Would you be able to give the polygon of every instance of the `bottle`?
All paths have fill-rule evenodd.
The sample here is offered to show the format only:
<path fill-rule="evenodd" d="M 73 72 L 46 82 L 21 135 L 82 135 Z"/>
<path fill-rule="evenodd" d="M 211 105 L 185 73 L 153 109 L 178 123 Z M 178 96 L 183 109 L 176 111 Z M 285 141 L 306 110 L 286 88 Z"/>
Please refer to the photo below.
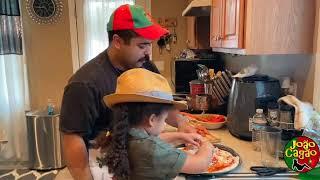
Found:
<path fill-rule="evenodd" d="M 270 126 L 277 127 L 279 126 L 279 108 L 277 103 L 275 102 L 269 102 L 267 108 L 268 106 L 268 113 L 267 120 Z"/>
<path fill-rule="evenodd" d="M 260 151 L 261 149 L 261 140 L 260 138 L 261 134 L 261 130 L 267 125 L 267 121 L 263 113 L 263 109 L 256 109 L 256 113 L 253 117 L 252 122 L 252 141 L 253 147 L 255 151 Z"/>
<path fill-rule="evenodd" d="M 48 99 L 47 104 L 47 114 L 50 115 L 54 115 L 55 112 L 54 108 L 55 110 L 55 105 L 53 100 L 52 99 Z"/>

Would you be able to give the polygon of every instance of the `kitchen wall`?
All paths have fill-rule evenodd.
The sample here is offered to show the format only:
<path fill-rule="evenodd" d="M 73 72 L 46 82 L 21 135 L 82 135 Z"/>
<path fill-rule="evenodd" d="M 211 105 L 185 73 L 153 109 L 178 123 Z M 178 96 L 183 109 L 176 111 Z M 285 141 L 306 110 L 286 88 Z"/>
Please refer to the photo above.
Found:
<path fill-rule="evenodd" d="M 45 106 L 49 97 L 58 103 L 60 105 L 64 87 L 72 73 L 72 63 L 70 39 L 68 4 L 67 0 L 61 0 L 64 4 L 63 14 L 60 20 L 57 24 L 47 25 L 41 25 L 37 24 L 31 19 L 26 10 L 26 1 L 22 1 L 21 7 L 23 22 L 23 29 L 25 45 L 25 53 L 27 61 L 28 75 L 30 93 L 31 109 L 37 109 Z"/>
<path fill-rule="evenodd" d="M 222 57 L 225 61 L 227 68 L 234 72 L 238 72 L 243 68 L 248 66 L 251 64 L 255 64 L 259 69 L 259 73 L 265 74 L 269 75 L 273 77 L 280 78 L 283 76 L 290 76 L 294 81 L 298 83 L 298 92 L 297 90 L 298 97 L 305 101 L 312 102 L 313 100 L 313 90 L 314 68 L 313 55 L 275 55 L 253 56 L 241 56 L 223 55 Z"/>
<path fill-rule="evenodd" d="M 176 30 L 178 43 L 171 46 L 171 51 L 169 52 L 164 49 L 160 55 L 159 50 L 157 42 L 153 42 L 152 54 L 152 58 L 155 63 L 160 70 L 162 75 L 165 76 L 171 83 L 171 66 L 175 56 L 179 55 L 181 50 L 186 49 L 187 32 L 186 30 L 187 26 L 187 22 L 186 17 L 181 16 L 183 10 L 187 7 L 188 3 L 186 0 L 153 0 L 151 3 L 151 12 L 154 19 L 160 18 L 177 17 L 177 25 Z M 170 31 L 173 32 L 173 28 L 169 28 Z"/>

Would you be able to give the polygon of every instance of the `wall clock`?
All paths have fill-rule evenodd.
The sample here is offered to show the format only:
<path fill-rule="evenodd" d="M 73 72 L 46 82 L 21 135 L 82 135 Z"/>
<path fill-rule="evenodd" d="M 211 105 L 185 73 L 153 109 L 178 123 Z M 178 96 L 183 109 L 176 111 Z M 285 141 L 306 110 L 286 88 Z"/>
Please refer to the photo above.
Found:
<path fill-rule="evenodd" d="M 63 8 L 63 4 L 61 0 L 27 0 L 27 4 L 26 5 L 29 16 L 36 22 L 39 24 L 52 24 L 57 22 L 60 18 L 62 14 Z"/>

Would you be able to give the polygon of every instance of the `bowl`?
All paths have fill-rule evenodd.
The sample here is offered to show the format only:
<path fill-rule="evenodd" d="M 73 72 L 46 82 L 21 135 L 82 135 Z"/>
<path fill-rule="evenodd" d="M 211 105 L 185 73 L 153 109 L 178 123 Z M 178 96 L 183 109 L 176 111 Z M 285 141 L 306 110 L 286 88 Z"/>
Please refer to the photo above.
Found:
<path fill-rule="evenodd" d="M 191 120 L 205 127 L 209 130 L 218 129 L 224 126 L 227 121 L 227 118 L 225 116 L 216 114 L 202 114 L 198 115 L 194 115 L 195 117 L 199 117 L 198 118 Z M 217 117 L 215 116 L 220 116 L 220 118 L 223 118 L 223 121 L 219 122 L 209 122 L 199 120 L 202 119 Z"/>

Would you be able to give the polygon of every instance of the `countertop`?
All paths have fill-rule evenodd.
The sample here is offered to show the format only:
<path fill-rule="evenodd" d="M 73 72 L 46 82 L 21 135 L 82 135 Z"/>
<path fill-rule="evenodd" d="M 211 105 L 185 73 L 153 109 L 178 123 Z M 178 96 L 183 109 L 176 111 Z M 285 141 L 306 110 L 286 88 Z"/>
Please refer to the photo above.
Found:
<path fill-rule="evenodd" d="M 254 151 L 251 142 L 238 139 L 230 134 L 226 127 L 223 128 L 209 131 L 211 132 L 217 137 L 221 139 L 221 141 L 222 142 L 218 143 L 229 147 L 236 151 L 240 156 L 242 162 L 241 163 L 239 167 L 233 171 L 227 174 L 220 176 L 216 176 L 215 179 L 298 179 L 298 173 L 292 172 L 276 175 L 278 176 L 268 177 L 260 177 L 254 174 L 250 169 L 251 166 L 262 166 L 261 161 L 261 152 Z M 284 161 L 280 159 L 279 161 L 280 167 L 287 167 Z M 182 176 L 176 178 L 176 180 L 181 180 L 186 179 Z M 211 178 L 201 178 L 204 179 L 213 179 Z"/>
<path fill-rule="evenodd" d="M 253 150 L 251 142 L 247 141 L 241 140 L 231 135 L 225 127 L 220 129 L 214 130 L 210 130 L 214 135 L 221 139 L 221 143 L 218 143 L 229 147 L 236 151 L 240 156 L 242 162 L 238 168 L 231 172 L 227 174 L 213 177 L 196 177 L 193 179 L 247 179 L 286 179 L 298 179 L 298 173 L 292 172 L 287 173 L 269 177 L 260 177 L 258 176 L 250 170 L 250 166 L 261 166 L 261 153 Z M 72 179 L 66 167 L 64 170 L 60 171 L 55 180 L 70 180 Z M 176 180 L 184 180 L 186 179 L 183 175 L 176 177 Z M 281 168 L 286 166 L 283 160 L 279 160 Z M 187 178 L 190 179 L 192 178 Z"/>

